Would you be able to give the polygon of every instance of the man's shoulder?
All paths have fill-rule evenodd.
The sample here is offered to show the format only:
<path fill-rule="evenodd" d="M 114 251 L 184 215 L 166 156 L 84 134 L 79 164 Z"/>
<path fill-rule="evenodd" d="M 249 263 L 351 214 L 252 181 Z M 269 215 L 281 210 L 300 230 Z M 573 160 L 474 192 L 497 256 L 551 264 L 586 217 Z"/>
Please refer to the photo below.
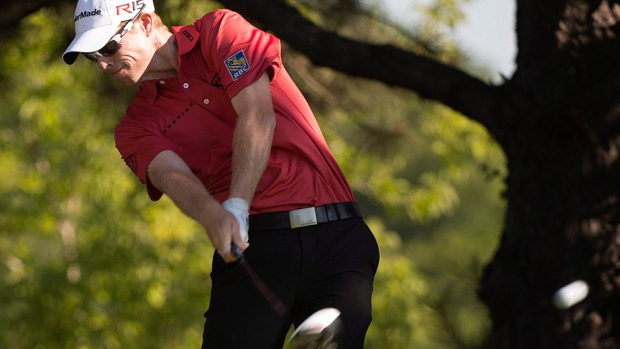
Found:
<path fill-rule="evenodd" d="M 203 18 L 210 18 L 215 20 L 219 20 L 226 17 L 233 17 L 240 16 L 237 12 L 227 9 L 218 9 L 207 13 Z"/>
<path fill-rule="evenodd" d="M 198 30 L 211 28 L 218 27 L 225 22 L 240 21 L 246 21 L 241 15 L 234 11 L 227 9 L 218 9 L 207 13 L 202 17 L 194 21 L 194 25 Z"/>

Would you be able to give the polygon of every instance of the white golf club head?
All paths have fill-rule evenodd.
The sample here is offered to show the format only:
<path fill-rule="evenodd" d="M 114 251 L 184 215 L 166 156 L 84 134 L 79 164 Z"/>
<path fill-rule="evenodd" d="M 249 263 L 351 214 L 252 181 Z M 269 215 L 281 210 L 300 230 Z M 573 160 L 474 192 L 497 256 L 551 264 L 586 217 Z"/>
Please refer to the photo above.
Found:
<path fill-rule="evenodd" d="M 338 346 L 339 336 L 342 330 L 342 324 L 340 318 L 340 310 L 333 308 L 324 308 L 314 313 L 301 323 L 293 333 L 290 339 L 290 347 L 294 349 L 336 349 Z"/>

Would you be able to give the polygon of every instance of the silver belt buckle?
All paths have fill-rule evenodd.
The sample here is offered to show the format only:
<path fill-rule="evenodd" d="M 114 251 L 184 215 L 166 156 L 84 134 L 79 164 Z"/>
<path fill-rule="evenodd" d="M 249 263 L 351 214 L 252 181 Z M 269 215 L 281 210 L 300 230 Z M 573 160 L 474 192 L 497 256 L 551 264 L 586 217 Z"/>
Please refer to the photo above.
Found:
<path fill-rule="evenodd" d="M 293 229 L 301 227 L 309 226 L 318 224 L 316 214 L 314 206 L 309 208 L 300 209 L 294 210 L 289 212 L 289 217 L 292 230 Z"/>

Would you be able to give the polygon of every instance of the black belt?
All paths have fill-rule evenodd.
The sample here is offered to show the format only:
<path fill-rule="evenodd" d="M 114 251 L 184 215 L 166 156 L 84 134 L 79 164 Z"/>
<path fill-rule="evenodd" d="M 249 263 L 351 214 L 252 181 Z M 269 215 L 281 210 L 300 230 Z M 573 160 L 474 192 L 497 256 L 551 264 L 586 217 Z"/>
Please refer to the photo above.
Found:
<path fill-rule="evenodd" d="M 354 202 L 339 203 L 331 204 L 318 207 L 313 207 L 289 211 L 284 211 L 268 213 L 249 215 L 249 231 L 259 231 L 283 229 L 291 229 L 355 217 L 362 217 L 358 204 Z"/>

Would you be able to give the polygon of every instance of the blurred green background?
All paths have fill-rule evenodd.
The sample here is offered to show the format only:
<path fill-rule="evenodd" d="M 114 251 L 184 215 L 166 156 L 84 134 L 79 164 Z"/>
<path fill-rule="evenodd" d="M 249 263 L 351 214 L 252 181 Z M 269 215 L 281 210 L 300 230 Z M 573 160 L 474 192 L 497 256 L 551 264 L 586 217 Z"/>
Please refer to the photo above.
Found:
<path fill-rule="evenodd" d="M 200 347 L 204 312 L 208 306 L 212 248 L 202 228 L 182 214 L 167 198 L 152 204 L 141 184 L 126 166 L 114 146 L 113 130 L 136 90 L 120 86 L 90 62 L 82 58 L 69 68 L 59 58 L 73 36 L 73 7 L 42 10 L 26 18 L 12 39 L 1 42 L 0 73 L 0 255 L 0 348 L 23 349 L 66 348 L 195 348 Z M 505 167 L 503 154 L 483 128 L 442 105 L 422 100 L 412 93 L 316 67 L 284 44 L 284 60 L 291 74 L 312 105 L 331 148 L 350 181 L 367 220 L 378 239 L 382 255 L 375 285 L 373 322 L 367 337 L 367 348 L 417 348 L 421 349 L 482 348 L 490 325 L 485 309 L 476 299 L 476 286 L 483 266 L 492 258 L 500 234 L 505 204 L 501 197 Z M 458 1 L 435 1 L 420 10 L 423 19 L 416 28 L 401 28 L 377 19 L 377 7 L 372 16 L 361 13 L 326 11 L 321 2 L 291 2 L 321 26 L 361 41 L 391 44 L 426 55 L 484 78 L 485 70 L 463 54 L 458 44 L 441 35 L 464 19 Z M 185 24 L 220 5 L 210 1 L 156 1 L 156 6 L 166 24 Z"/>

